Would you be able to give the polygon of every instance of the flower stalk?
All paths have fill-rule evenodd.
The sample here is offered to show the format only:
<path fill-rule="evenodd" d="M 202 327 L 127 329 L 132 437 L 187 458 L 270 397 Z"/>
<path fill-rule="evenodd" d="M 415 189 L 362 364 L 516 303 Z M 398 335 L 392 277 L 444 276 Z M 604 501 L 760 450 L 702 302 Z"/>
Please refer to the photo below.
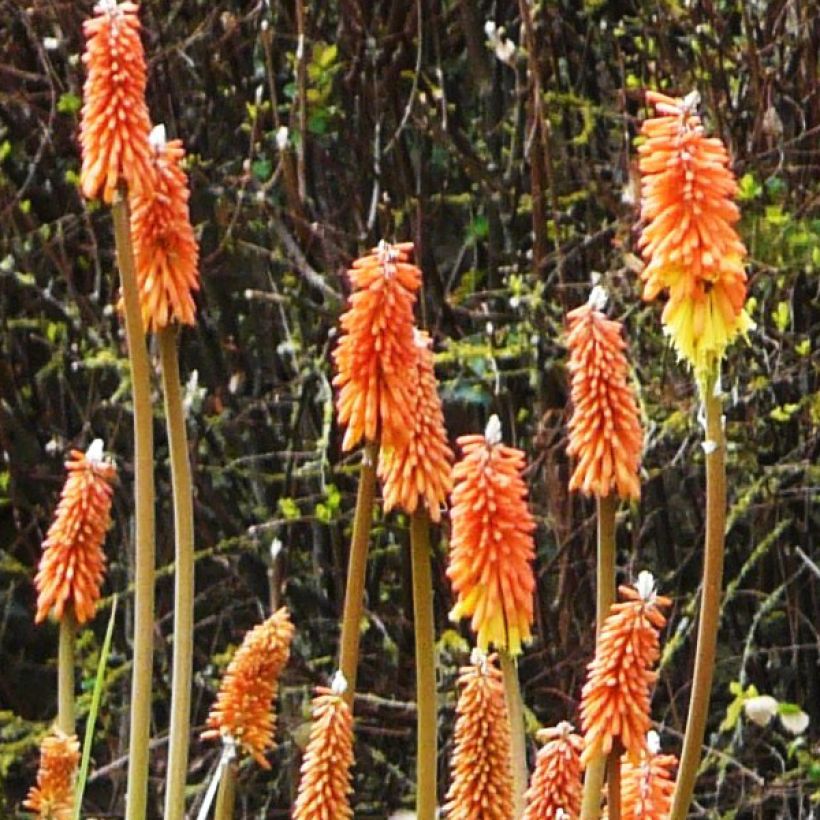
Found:
<path fill-rule="evenodd" d="M 75 662 L 76 622 L 70 607 L 64 613 L 59 626 L 58 673 L 58 717 L 57 722 L 59 729 L 67 735 L 73 735 L 75 730 Z"/>
<path fill-rule="evenodd" d="M 425 508 L 419 506 L 412 515 L 410 532 L 411 552 L 417 691 L 417 752 L 416 815 L 419 820 L 434 820 L 436 814 L 437 792 L 437 708 L 435 658 L 435 641 L 433 595 L 429 530 L 429 516 Z"/>
<path fill-rule="evenodd" d="M 363 602 L 367 557 L 372 520 L 375 489 L 378 447 L 370 441 L 365 445 L 362 457 L 348 564 L 340 643 L 340 670 L 348 684 L 343 696 L 352 713 L 359 654 L 360 627 L 363 611 Z"/>
<path fill-rule="evenodd" d="M 701 603 L 692 690 L 683 745 L 670 818 L 674 820 L 685 820 L 694 790 L 708 715 L 715 660 L 722 585 L 726 513 L 725 439 L 722 416 L 722 400 L 719 390 L 719 375 L 714 371 L 704 385 L 703 394 L 706 422 L 706 440 L 704 444 L 706 467 L 706 532 Z"/>
<path fill-rule="evenodd" d="M 158 332 L 166 420 L 170 455 L 175 534 L 174 617 L 171 706 L 168 767 L 164 817 L 168 820 L 183 820 L 185 809 L 184 795 L 188 761 L 192 667 L 193 663 L 194 571 L 194 544 L 192 483 L 178 362 L 177 331 L 172 324 Z"/>
<path fill-rule="evenodd" d="M 134 414 L 135 527 L 135 599 L 128 781 L 126 804 L 126 820 L 142 820 L 146 817 L 153 657 L 155 554 L 155 532 L 152 413 L 149 363 L 142 322 L 129 223 L 129 213 L 125 184 L 119 183 L 112 207 L 117 256 L 121 279 L 127 341 L 131 371 Z"/>
<path fill-rule="evenodd" d="M 226 764 L 222 772 L 218 790 L 214 815 L 214 820 L 232 820 L 234 813 L 236 790 L 237 768 L 236 763 L 232 761 Z"/>
<path fill-rule="evenodd" d="M 526 751 L 526 741 L 523 711 L 523 703 L 521 694 L 516 660 L 506 651 L 502 650 L 498 653 L 502 673 L 510 740 L 513 787 L 513 819 L 518 820 L 524 815 L 524 798 L 528 783 L 528 773 Z"/>

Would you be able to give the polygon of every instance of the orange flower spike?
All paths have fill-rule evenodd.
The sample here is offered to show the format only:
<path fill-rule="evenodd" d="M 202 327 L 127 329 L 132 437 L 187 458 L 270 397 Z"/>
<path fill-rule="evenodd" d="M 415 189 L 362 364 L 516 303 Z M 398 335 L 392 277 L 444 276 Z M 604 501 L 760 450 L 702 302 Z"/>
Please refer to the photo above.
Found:
<path fill-rule="evenodd" d="M 565 721 L 554 727 L 538 731 L 538 739 L 546 742 L 537 754 L 536 765 L 525 799 L 526 807 L 522 820 L 559 820 L 562 816 L 566 820 L 575 820 L 580 816 L 582 801 L 582 771 L 580 756 L 583 749 L 583 738 L 574 732 L 572 725 Z"/>
<path fill-rule="evenodd" d="M 619 738 L 631 760 L 637 764 L 645 747 L 647 733 L 650 727 L 650 690 L 658 674 L 651 669 L 659 658 L 659 633 L 667 621 L 659 609 L 671 606 L 671 600 L 656 594 L 654 578 L 650 572 L 640 572 L 636 588 L 620 586 L 619 591 L 624 601 L 613 605 L 598 637 L 594 660 L 588 665 L 588 677 L 582 691 L 581 714 L 585 745 L 581 761 L 585 765 L 594 757 L 610 753 L 615 739 Z"/>
<path fill-rule="evenodd" d="M 533 616 L 533 596 L 535 584 L 532 566 L 534 555 L 533 535 L 535 523 L 527 507 L 527 489 L 522 477 L 526 455 L 520 450 L 501 444 L 501 425 L 497 416 L 491 416 L 485 435 L 463 436 L 457 440 L 464 456 L 453 468 L 454 487 L 451 497 L 451 535 L 448 574 L 457 597 L 456 604 L 449 616 L 454 620 L 469 616 L 480 649 L 486 652 L 491 644 L 514 655 L 520 654 L 522 641 L 530 641 Z"/>
<path fill-rule="evenodd" d="M 51 734 L 45 736 L 40 745 L 40 762 L 36 784 L 31 788 L 23 806 L 41 820 L 72 820 L 74 804 L 74 784 L 80 757 L 80 745 L 75 735 L 68 736 L 56 727 Z"/>
<path fill-rule="evenodd" d="M 353 817 L 348 795 L 352 792 L 351 779 L 351 768 L 353 764 L 353 722 L 350 710 L 343 697 L 347 684 L 340 671 L 333 678 L 332 688 L 317 687 L 312 706 L 313 719 L 308 746 L 302 764 L 297 800 L 294 807 L 293 820 L 346 820 Z"/>
<path fill-rule="evenodd" d="M 416 329 L 415 336 L 416 364 L 415 368 L 416 382 L 414 390 L 413 429 L 411 436 L 404 444 L 392 449 L 380 448 L 378 474 L 384 483 L 384 506 L 386 513 L 397 506 L 412 515 L 420 501 L 427 507 L 431 519 L 436 522 L 440 521 L 442 507 L 452 487 L 451 469 L 453 454 L 448 445 L 441 403 L 438 393 L 429 335 Z"/>
<path fill-rule="evenodd" d="M 149 139 L 150 151 L 149 159 L 152 184 L 130 196 L 132 234 L 143 324 L 147 331 L 159 331 L 174 322 L 191 325 L 195 324 L 195 305 L 191 292 L 199 290 L 198 263 L 198 247 L 189 215 L 189 191 L 187 177 L 180 164 L 185 154 L 181 140 L 166 141 L 164 125 L 153 128 Z"/>
<path fill-rule="evenodd" d="M 622 784 L 622 797 L 621 814 L 622 820 L 666 820 L 670 816 L 674 786 L 674 778 L 673 774 L 678 762 L 674 755 L 660 754 L 660 743 L 656 732 L 650 731 L 647 737 L 647 750 L 638 766 L 628 761 L 623 761 L 621 766 Z"/>
<path fill-rule="evenodd" d="M 577 464 L 569 484 L 570 489 L 603 497 L 614 491 L 623 499 L 637 499 L 640 495 L 639 469 L 643 440 L 639 414 L 633 391 L 628 383 L 628 370 L 621 324 L 605 317 L 601 310 L 606 297 L 602 289 L 595 287 L 588 303 L 568 313 L 569 331 L 568 335 L 569 363 L 573 412 L 569 425 L 569 454 L 577 458 Z"/>
<path fill-rule="evenodd" d="M 448 820 L 513 820 L 513 784 L 511 762 L 511 746 L 501 671 L 496 664 L 496 655 L 487 656 L 479 650 L 473 650 L 471 665 L 461 668 L 458 683 L 460 690 L 456 709 L 457 717 L 455 726 L 454 749 L 451 761 L 451 783 L 443 810 Z"/>
<path fill-rule="evenodd" d="M 147 138 L 150 130 L 150 118 L 145 100 L 146 68 L 136 4 L 130 2 L 118 3 L 114 0 L 102 0 L 94 8 L 95 16 L 84 22 L 86 49 L 82 58 L 88 73 L 85 81 L 80 136 L 82 151 L 81 185 L 84 195 L 91 199 L 101 196 L 107 204 L 111 202 L 119 181 L 127 182 L 129 189 L 140 188 L 149 175 Z"/>
<path fill-rule="evenodd" d="M 271 768 L 263 754 L 272 749 L 275 724 L 274 702 L 277 694 L 279 677 L 289 658 L 291 642 L 294 630 L 287 608 L 282 607 L 266 620 L 249 631 L 229 664 L 207 722 L 208 729 L 201 734 L 202 739 L 212 739 L 228 735 L 263 768 Z"/>
<path fill-rule="evenodd" d="M 342 446 L 345 451 L 352 449 L 363 439 L 373 442 L 379 441 L 384 448 L 397 448 L 405 443 L 414 427 L 412 409 L 414 405 L 414 375 L 417 357 L 413 333 L 413 307 L 421 281 L 421 270 L 409 262 L 413 247 L 411 242 L 393 245 L 383 242 L 369 254 L 355 261 L 348 273 L 354 290 L 349 300 L 349 308 L 340 318 L 341 336 L 333 355 L 337 373 L 332 383 L 339 388 L 337 404 L 339 422 L 347 427 Z"/>
<path fill-rule="evenodd" d="M 642 274 L 645 300 L 652 300 L 662 289 L 669 289 L 670 297 L 662 316 L 680 356 L 687 358 L 696 370 L 702 371 L 715 365 L 730 341 L 752 325 L 743 308 L 746 296 L 745 248 L 734 227 L 740 212 L 733 201 L 737 187 L 726 148 L 719 138 L 706 138 L 700 117 L 695 113 L 700 96 L 695 92 L 682 101 L 650 91 L 645 96 L 660 116 L 646 120 L 641 128 L 645 140 L 639 147 L 641 179 L 641 216 L 644 226 L 639 243 L 648 264 Z"/>
<path fill-rule="evenodd" d="M 104 540 L 111 521 L 110 513 L 113 491 L 111 483 L 116 475 L 116 466 L 103 456 L 103 441 L 95 438 L 85 453 L 73 449 L 65 465 L 68 473 L 54 517 L 43 545 L 43 552 L 34 583 L 38 594 L 35 623 L 43 622 L 52 608 L 57 619 L 61 620 L 67 611 L 71 611 L 79 625 L 94 617 L 105 567 Z"/>

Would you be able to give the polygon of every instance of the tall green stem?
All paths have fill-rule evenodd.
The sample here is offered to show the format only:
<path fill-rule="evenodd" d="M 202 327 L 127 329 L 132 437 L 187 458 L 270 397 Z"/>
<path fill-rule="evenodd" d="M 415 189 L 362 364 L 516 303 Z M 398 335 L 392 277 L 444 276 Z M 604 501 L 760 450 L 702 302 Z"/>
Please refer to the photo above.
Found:
<path fill-rule="evenodd" d="M 153 658 L 155 549 L 153 427 L 149 362 L 141 316 L 130 231 L 129 212 L 125 187 L 121 185 L 116 193 L 112 209 L 118 264 L 120 272 L 133 395 L 134 422 L 135 522 L 135 586 L 134 627 L 128 780 L 126 803 L 126 820 L 146 820 Z"/>
<path fill-rule="evenodd" d="M 613 744 L 613 749 L 607 760 L 607 812 L 608 820 L 620 820 L 621 816 L 621 743 L 617 741 Z"/>
<path fill-rule="evenodd" d="M 369 442 L 363 450 L 347 575 L 340 643 L 340 669 L 347 683 L 344 697 L 352 712 L 359 653 L 360 623 L 362 618 L 366 563 L 372 520 L 378 446 Z"/>
<path fill-rule="evenodd" d="M 68 607 L 64 612 L 59 625 L 58 672 L 58 726 L 65 734 L 72 735 L 75 731 L 75 654 L 76 622 L 72 611 Z"/>
<path fill-rule="evenodd" d="M 183 820 L 185 812 L 185 789 L 188 761 L 193 642 L 194 588 L 194 545 L 192 483 L 180 380 L 177 347 L 177 332 L 172 326 L 160 331 L 158 335 L 161 361 L 166 421 L 170 455 L 176 548 L 175 553 L 175 584 L 171 715 L 168 768 L 164 816 L 166 820 Z"/>
<path fill-rule="evenodd" d="M 597 497 L 597 552 L 596 575 L 596 634 L 599 634 L 612 605 L 615 601 L 616 576 L 615 521 L 618 500 L 612 492 L 607 497 Z M 607 765 L 607 757 L 599 756 L 590 761 L 586 767 L 581 818 L 585 820 L 596 820 L 600 816 L 601 796 Z M 616 768 L 620 771 L 617 749 L 610 754 L 610 773 Z"/>
<path fill-rule="evenodd" d="M 516 661 L 505 651 L 500 651 L 499 655 L 503 679 L 511 741 L 513 780 L 513 820 L 520 820 L 524 812 L 524 798 L 527 787 L 528 773 L 526 754 L 526 743 L 522 701 Z"/>
<path fill-rule="evenodd" d="M 236 788 L 236 776 L 237 772 L 235 763 L 231 762 L 226 765 L 222 775 L 219 785 L 214 816 L 214 820 L 232 820 L 234 815 L 235 798 Z"/>
<path fill-rule="evenodd" d="M 703 385 L 706 421 L 706 532 L 701 607 L 697 638 L 695 666 L 687 723 L 670 820 L 684 820 L 688 812 L 694 790 L 708 715 L 715 660 L 721 598 L 726 512 L 725 443 L 722 418 L 722 398 L 714 393 L 718 375 L 712 374 Z"/>
<path fill-rule="evenodd" d="M 412 516 L 410 529 L 417 688 L 417 753 L 416 816 L 419 820 L 434 820 L 436 814 L 437 794 L 437 707 L 435 657 L 435 642 L 431 554 L 429 534 L 429 517 L 426 510 L 418 508 Z"/>

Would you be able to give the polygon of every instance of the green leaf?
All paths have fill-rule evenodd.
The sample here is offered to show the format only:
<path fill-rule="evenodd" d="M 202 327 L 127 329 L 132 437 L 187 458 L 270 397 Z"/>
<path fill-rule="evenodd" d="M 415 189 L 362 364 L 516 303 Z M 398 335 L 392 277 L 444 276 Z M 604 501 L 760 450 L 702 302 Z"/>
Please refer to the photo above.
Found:
<path fill-rule="evenodd" d="M 79 96 L 71 92 L 64 92 L 60 97 L 57 104 L 57 108 L 58 112 L 66 114 L 73 114 L 79 111 L 82 105 L 82 101 Z"/>
<path fill-rule="evenodd" d="M 738 181 L 738 199 L 743 201 L 757 198 L 762 194 L 763 188 L 757 181 L 752 173 L 747 173 Z"/>
<path fill-rule="evenodd" d="M 288 497 L 286 498 L 279 498 L 278 505 L 280 511 L 286 520 L 295 520 L 301 517 L 301 513 L 297 503 L 293 498 Z"/>
<path fill-rule="evenodd" d="M 96 720 L 98 715 L 101 701 L 103 683 L 110 651 L 114 625 L 116 616 L 118 598 L 115 593 L 112 601 L 111 612 L 99 659 L 90 708 L 84 738 L 81 766 L 75 790 L 74 820 L 80 820 L 81 814 L 82 799 L 87 779 Z"/>
<path fill-rule="evenodd" d="M 272 173 L 272 162 L 268 159 L 257 159 L 252 164 L 252 172 L 254 177 L 262 182 L 268 181 Z"/>
<path fill-rule="evenodd" d="M 782 333 L 786 331 L 790 322 L 791 316 L 790 306 L 787 302 L 782 301 L 778 303 L 776 310 L 772 312 L 772 318 L 778 330 Z"/>
<path fill-rule="evenodd" d="M 780 423 L 787 423 L 799 409 L 800 405 L 796 403 L 787 403 L 773 409 L 769 415 L 771 419 Z"/>

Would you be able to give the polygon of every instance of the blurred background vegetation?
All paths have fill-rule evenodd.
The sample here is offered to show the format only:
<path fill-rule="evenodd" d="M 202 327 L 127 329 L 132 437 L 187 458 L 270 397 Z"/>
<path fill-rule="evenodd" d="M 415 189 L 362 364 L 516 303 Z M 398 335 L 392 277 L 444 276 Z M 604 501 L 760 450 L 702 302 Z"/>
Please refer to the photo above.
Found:
<path fill-rule="evenodd" d="M 414 240 L 425 279 L 417 318 L 433 337 L 450 437 L 482 429 L 490 413 L 501 415 L 506 440 L 528 451 L 531 504 L 538 521 L 536 639 L 520 663 L 523 691 L 533 725 L 574 717 L 593 636 L 594 506 L 567 493 L 564 313 L 584 300 L 596 276 L 610 292 L 610 314 L 625 321 L 646 430 L 643 498 L 619 513 L 619 573 L 625 580 L 650 567 L 675 601 L 654 708 L 664 747 L 678 751 L 688 699 L 704 517 L 702 435 L 693 383 L 661 337 L 659 305 L 640 302 L 635 249 L 638 195 L 633 141 L 642 119 L 642 88 L 701 93 L 707 128 L 727 142 L 740 183 L 754 331 L 730 350 L 724 372 L 731 489 L 724 606 L 707 756 L 693 813 L 703 817 L 808 817 L 820 794 L 820 548 L 820 440 L 820 90 L 820 14 L 809 0 L 520 1 L 498 0 L 259 0 L 146 0 L 142 6 L 151 116 L 188 146 L 193 219 L 201 244 L 199 323 L 182 334 L 182 365 L 196 483 L 197 574 L 194 725 L 189 804 L 197 807 L 220 750 L 196 740 L 231 650 L 277 599 L 291 607 L 298 632 L 280 698 L 279 744 L 270 773 L 248 764 L 241 773 L 240 817 L 284 817 L 294 794 L 311 688 L 333 672 L 358 456 L 343 456 L 334 419 L 329 351 L 348 289 L 345 266 L 378 239 Z M 91 816 L 118 816 L 123 805 L 132 599 L 131 407 L 123 331 L 113 308 L 117 297 L 110 215 L 78 192 L 82 27 L 91 2 L 1 0 L 0 5 L 0 738 L 0 816 L 14 816 L 37 768 L 36 744 L 56 712 L 56 626 L 33 627 L 33 574 L 59 489 L 67 450 L 101 435 L 120 466 L 105 592 L 122 594 L 85 808 Z M 357 715 L 356 815 L 379 818 L 412 805 L 414 761 L 413 647 L 406 520 L 378 513 L 370 557 Z M 158 565 L 152 814 L 160 817 L 168 726 L 172 534 L 166 442 L 157 392 Z M 453 716 L 455 671 L 467 654 L 467 630 L 447 622 L 446 525 L 436 536 L 435 577 L 440 660 L 440 771 L 445 785 Z M 742 701 L 756 690 L 809 713 L 809 729 L 794 735 L 777 721 L 762 729 L 743 717 Z M 80 644 L 84 713 L 110 607 L 108 598 Z"/>

